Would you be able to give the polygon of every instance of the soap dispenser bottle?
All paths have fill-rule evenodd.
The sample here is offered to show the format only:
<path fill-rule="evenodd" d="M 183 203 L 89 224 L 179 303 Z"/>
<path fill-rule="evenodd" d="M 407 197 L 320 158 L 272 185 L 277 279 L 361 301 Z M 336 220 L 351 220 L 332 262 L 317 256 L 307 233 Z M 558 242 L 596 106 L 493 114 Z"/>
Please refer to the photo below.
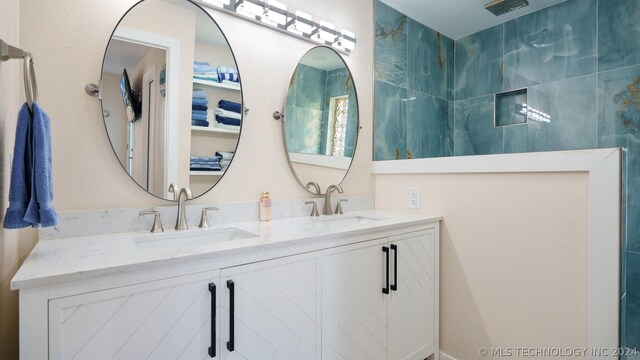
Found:
<path fill-rule="evenodd" d="M 260 221 L 270 221 L 271 219 L 271 204 L 270 193 L 268 192 L 263 192 L 260 199 L 259 204 L 259 215 Z"/>

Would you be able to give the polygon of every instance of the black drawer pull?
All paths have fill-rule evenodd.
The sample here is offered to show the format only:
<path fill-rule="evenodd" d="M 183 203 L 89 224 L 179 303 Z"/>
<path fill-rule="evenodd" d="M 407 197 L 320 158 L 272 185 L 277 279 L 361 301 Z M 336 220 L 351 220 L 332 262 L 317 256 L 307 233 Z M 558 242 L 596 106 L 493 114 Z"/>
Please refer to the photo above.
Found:
<path fill-rule="evenodd" d="M 389 294 L 389 248 L 383 245 L 382 250 L 385 254 L 386 252 L 386 285 L 383 289 L 382 287 L 382 293 L 387 294 Z"/>
<path fill-rule="evenodd" d="M 227 280 L 227 287 L 229 290 L 229 294 L 230 298 L 229 303 L 230 308 L 229 309 L 229 340 L 226 345 L 229 352 L 233 352 L 235 347 L 234 340 L 234 316 L 235 318 L 234 311 L 234 282 L 231 280 Z"/>
<path fill-rule="evenodd" d="M 208 355 L 213 359 L 216 355 L 216 306 L 217 308 L 216 301 L 216 285 L 213 283 L 209 283 L 208 286 L 209 291 L 211 294 L 211 345 L 208 349 Z"/>
<path fill-rule="evenodd" d="M 393 279 L 394 277 L 394 283 L 390 286 L 390 290 L 397 291 L 398 287 L 397 288 L 398 282 L 398 250 L 397 245 L 393 244 L 391 246 L 390 244 L 390 249 L 394 251 L 394 274 Z"/>

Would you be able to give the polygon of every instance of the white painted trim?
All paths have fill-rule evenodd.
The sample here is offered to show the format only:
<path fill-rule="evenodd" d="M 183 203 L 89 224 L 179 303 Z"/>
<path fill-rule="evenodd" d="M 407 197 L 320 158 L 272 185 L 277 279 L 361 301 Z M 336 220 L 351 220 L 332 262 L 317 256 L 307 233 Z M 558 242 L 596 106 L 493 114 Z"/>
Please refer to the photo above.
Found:
<path fill-rule="evenodd" d="M 297 153 L 293 152 L 289 152 L 289 158 L 292 163 L 297 163 L 332 168 L 347 170 L 351 164 L 352 158 L 346 157 L 329 156 L 325 155 L 311 154 Z"/>
<path fill-rule="evenodd" d="M 619 347 L 620 266 L 621 238 L 621 168 L 622 150 L 618 148 L 604 149 L 476 156 L 387 161 L 373 162 L 373 174 L 433 174 L 456 173 L 506 173 L 529 172 L 588 172 L 588 196 L 587 285 L 588 347 L 614 349 Z M 451 358 L 442 352 L 443 359 Z M 593 359 L 603 357 L 588 356 Z"/>
<path fill-rule="evenodd" d="M 372 174 L 427 174 L 450 173 L 499 173 L 522 172 L 544 172 L 589 171 L 593 166 L 619 149 L 603 149 L 568 151 L 489 155 L 418 159 L 387 161 L 374 161 Z"/>
<path fill-rule="evenodd" d="M 164 49 L 167 51 L 166 80 L 165 124 L 164 129 L 165 161 L 165 184 L 178 183 L 178 152 L 169 149 L 178 149 L 179 133 L 179 111 L 180 89 L 181 51 L 181 43 L 179 39 L 161 35 L 123 26 L 118 26 L 114 32 L 113 39 L 135 43 L 151 47 Z"/>

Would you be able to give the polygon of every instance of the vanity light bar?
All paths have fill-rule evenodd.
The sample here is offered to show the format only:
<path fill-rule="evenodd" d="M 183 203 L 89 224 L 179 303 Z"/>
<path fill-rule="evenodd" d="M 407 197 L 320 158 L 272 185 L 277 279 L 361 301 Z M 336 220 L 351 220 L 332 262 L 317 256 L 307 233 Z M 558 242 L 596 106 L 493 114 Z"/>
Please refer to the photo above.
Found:
<path fill-rule="evenodd" d="M 349 54 L 354 50 L 356 41 L 354 33 L 347 30 L 336 31 L 333 24 L 323 21 L 319 23 L 313 21 L 311 15 L 298 11 L 294 13 L 287 11 L 286 5 L 274 0 L 198 0 L 197 2 L 208 7 L 224 11 L 239 17 L 302 39 L 329 46 L 345 54 Z"/>

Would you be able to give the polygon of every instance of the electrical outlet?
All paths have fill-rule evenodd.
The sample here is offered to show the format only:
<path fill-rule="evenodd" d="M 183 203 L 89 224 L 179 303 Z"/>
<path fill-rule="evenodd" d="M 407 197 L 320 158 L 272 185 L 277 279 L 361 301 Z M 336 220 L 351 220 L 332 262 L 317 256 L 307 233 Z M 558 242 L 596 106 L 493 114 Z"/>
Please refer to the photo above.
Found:
<path fill-rule="evenodd" d="M 408 189 L 408 207 L 411 209 L 420 209 L 421 205 L 420 192 L 420 188 L 418 187 L 411 187 L 409 188 Z"/>

